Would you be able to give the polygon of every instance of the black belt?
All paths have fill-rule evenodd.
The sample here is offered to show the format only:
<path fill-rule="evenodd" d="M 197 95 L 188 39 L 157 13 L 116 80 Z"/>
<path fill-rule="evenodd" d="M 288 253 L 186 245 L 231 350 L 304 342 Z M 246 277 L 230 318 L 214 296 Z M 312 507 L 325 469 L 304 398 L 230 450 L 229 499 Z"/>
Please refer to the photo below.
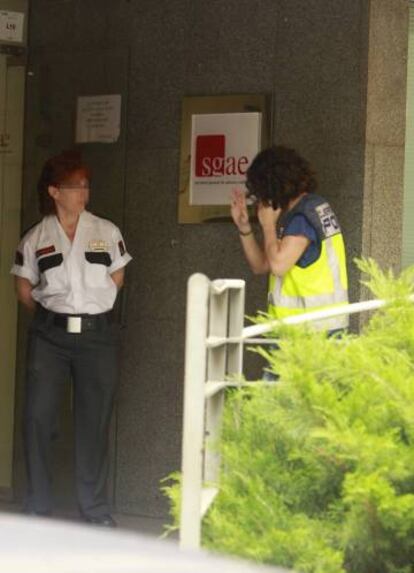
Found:
<path fill-rule="evenodd" d="M 39 305 L 38 310 L 39 314 L 45 317 L 47 321 L 65 330 L 69 333 L 77 334 L 81 334 L 81 332 L 98 330 L 108 325 L 112 322 L 112 311 L 96 314 L 82 314 L 76 315 L 60 313 L 56 313 L 45 308 Z"/>

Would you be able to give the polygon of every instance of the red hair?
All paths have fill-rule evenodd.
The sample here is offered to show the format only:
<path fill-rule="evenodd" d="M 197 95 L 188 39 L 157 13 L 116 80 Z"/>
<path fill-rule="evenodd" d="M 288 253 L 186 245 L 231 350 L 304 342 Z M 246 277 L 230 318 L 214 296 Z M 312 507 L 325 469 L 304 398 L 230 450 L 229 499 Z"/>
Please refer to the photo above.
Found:
<path fill-rule="evenodd" d="M 83 161 L 80 152 L 76 150 L 68 150 L 48 159 L 44 165 L 39 179 L 37 187 L 39 203 L 39 209 L 42 215 L 48 215 L 56 212 L 54 200 L 49 194 L 48 190 L 49 186 L 53 186 L 57 187 L 64 183 L 69 181 L 76 172 L 81 172 L 86 179 L 90 180 L 90 170 Z"/>

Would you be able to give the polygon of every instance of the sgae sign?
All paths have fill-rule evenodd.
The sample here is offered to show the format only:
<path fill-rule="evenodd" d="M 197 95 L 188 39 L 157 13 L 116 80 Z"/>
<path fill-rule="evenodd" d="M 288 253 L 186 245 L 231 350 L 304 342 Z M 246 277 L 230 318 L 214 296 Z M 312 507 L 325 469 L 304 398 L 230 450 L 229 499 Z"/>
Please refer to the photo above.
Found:
<path fill-rule="evenodd" d="M 231 189 L 244 187 L 246 172 L 251 161 L 260 149 L 261 113 L 230 113 L 226 114 L 214 114 L 192 115 L 192 146 L 190 192 L 190 205 L 222 205 L 229 204 Z"/>

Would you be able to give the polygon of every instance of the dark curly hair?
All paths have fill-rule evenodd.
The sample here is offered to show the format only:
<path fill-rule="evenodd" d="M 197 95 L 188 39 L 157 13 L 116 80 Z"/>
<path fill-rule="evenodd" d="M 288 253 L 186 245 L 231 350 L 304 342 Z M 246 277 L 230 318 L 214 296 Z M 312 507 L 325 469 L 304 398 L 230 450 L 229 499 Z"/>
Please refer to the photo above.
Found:
<path fill-rule="evenodd" d="M 56 212 L 55 204 L 53 199 L 49 194 L 48 190 L 49 186 L 58 186 L 70 180 L 71 176 L 78 172 L 82 172 L 85 178 L 90 179 L 90 171 L 82 159 L 81 154 L 77 149 L 63 151 L 59 154 L 48 159 L 44 165 L 41 172 L 37 187 L 40 213 L 43 215 L 48 215 Z"/>
<path fill-rule="evenodd" d="M 248 191 L 247 195 L 267 205 L 271 205 L 275 208 L 286 208 L 290 201 L 304 192 L 312 193 L 316 191 L 317 183 L 315 175 L 309 163 L 294 150 L 283 146 L 273 146 L 258 153 L 248 169 L 246 185 Z"/>

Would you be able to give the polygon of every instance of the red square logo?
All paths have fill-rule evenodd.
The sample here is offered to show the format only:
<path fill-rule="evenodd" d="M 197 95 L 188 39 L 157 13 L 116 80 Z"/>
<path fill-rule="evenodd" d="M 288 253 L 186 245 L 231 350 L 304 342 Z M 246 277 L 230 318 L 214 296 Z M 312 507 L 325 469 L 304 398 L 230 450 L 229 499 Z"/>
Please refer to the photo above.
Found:
<path fill-rule="evenodd" d="M 225 135 L 201 135 L 196 137 L 196 147 L 195 170 L 196 177 L 209 177 L 224 175 L 225 151 Z"/>

